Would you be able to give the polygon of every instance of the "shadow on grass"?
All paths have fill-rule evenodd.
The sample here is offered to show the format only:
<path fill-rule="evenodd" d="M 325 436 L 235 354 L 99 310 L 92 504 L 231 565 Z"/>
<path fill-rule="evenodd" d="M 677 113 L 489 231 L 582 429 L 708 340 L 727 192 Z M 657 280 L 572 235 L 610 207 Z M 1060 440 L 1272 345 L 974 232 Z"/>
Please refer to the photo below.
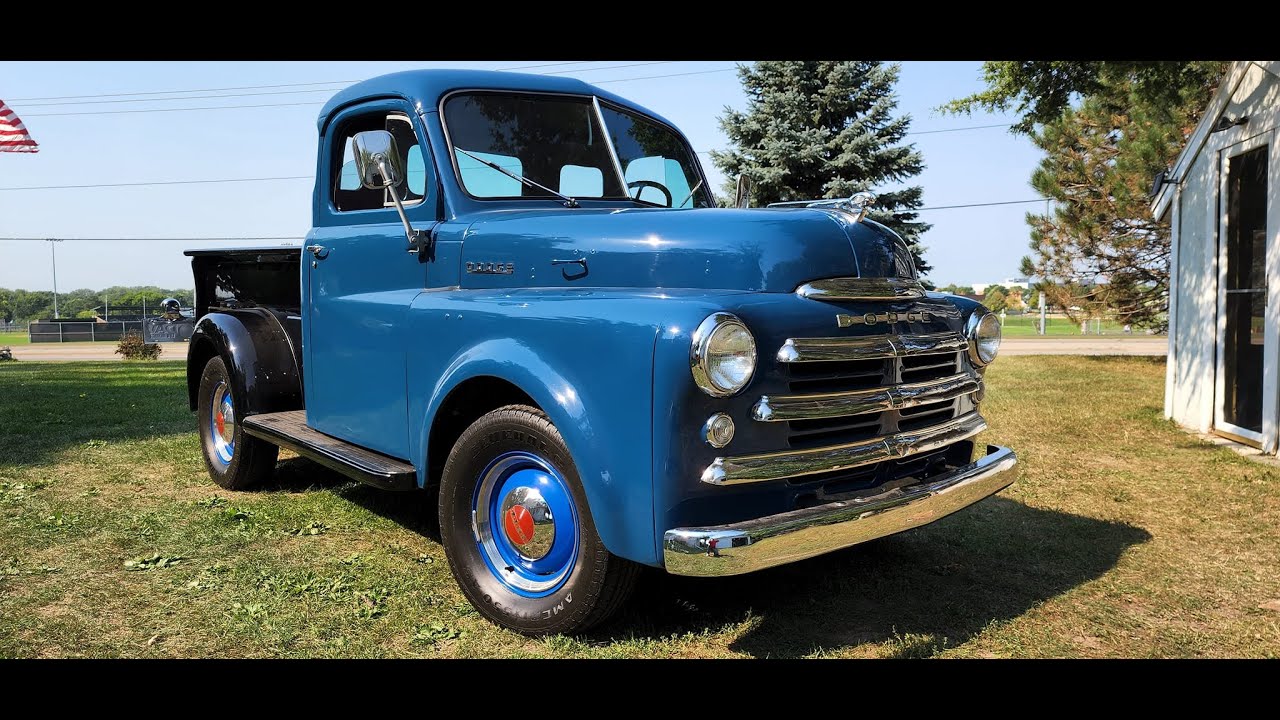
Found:
<path fill-rule="evenodd" d="M 619 619 L 592 637 L 598 641 L 659 637 L 710 630 L 751 619 L 750 629 L 730 645 L 734 650 L 758 657 L 791 657 L 873 643 L 893 642 L 898 656 L 923 656 L 963 643 L 989 625 L 1015 618 L 1043 601 L 1097 578 L 1114 567 L 1125 550 L 1152 537 L 1143 528 L 1027 506 L 998 496 L 924 528 L 794 564 L 742 576 L 714 579 L 680 578 L 653 571 Z"/>
<path fill-rule="evenodd" d="M 127 363 L 101 362 L 56 363 L 17 362 L 0 365 L 0 464 L 33 465 L 51 461 L 55 455 L 93 440 L 122 441 L 194 433 L 197 420 L 187 406 L 184 363 L 148 362 Z"/>
<path fill-rule="evenodd" d="M 711 579 L 674 577 L 656 569 L 647 569 L 635 596 L 613 622 L 581 639 L 595 643 L 664 638 L 679 634 L 710 632 L 750 619 L 751 628 L 731 645 L 734 650 L 758 657 L 792 657 L 872 643 L 892 642 L 899 657 L 927 656 L 965 642 L 989 625 L 1017 617 L 1037 604 L 1104 575 L 1129 547 L 1149 541 L 1151 535 L 1140 527 L 1032 507 L 1004 497 L 993 497 L 924 528 L 794 564 L 741 576 Z M 278 486 L 266 490 L 299 491 L 325 484 L 346 499 L 437 542 L 439 537 L 434 501 L 427 493 L 393 493 L 363 486 L 301 458 L 280 463 Z"/>
<path fill-rule="evenodd" d="M 294 493 L 326 489 L 342 498 L 396 523 L 408 530 L 422 535 L 436 542 L 440 541 L 436 504 L 434 497 L 424 492 L 393 492 L 367 486 L 305 458 L 298 457 L 280 461 L 271 482 L 262 488 L 259 492 L 273 492 Z"/>

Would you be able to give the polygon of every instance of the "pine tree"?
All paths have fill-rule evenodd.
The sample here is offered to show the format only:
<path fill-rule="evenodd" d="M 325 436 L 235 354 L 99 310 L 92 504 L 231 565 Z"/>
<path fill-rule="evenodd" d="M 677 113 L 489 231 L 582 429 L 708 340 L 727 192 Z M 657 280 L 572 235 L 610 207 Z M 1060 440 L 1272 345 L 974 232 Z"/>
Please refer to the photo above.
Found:
<path fill-rule="evenodd" d="M 918 220 L 916 209 L 922 205 L 922 187 L 899 185 L 920 173 L 924 167 L 921 155 L 912 145 L 902 143 L 911 119 L 906 115 L 893 115 L 897 102 L 894 90 L 900 67 L 875 61 L 763 61 L 737 69 L 748 98 L 745 113 L 726 107 L 719 121 L 732 146 L 728 151 L 712 151 L 712 160 L 730 179 L 745 173 L 753 182 L 753 206 L 781 201 L 847 197 L 859 191 L 875 191 L 879 199 L 867 216 L 892 228 L 909 244 L 921 274 L 931 269 L 923 259 L 920 237 L 931 225 Z"/>

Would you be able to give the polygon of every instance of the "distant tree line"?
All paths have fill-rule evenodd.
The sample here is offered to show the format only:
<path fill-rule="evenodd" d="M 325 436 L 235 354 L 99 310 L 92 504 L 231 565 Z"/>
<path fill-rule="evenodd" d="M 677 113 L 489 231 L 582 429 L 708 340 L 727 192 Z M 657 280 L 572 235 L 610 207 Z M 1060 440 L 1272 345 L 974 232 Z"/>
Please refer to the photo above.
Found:
<path fill-rule="evenodd" d="M 165 289 L 154 286 L 114 286 L 101 290 L 80 289 L 58 293 L 58 316 L 65 318 L 72 317 L 95 318 L 95 308 L 107 306 L 155 306 L 158 310 L 161 302 L 167 298 L 175 298 L 185 307 L 192 306 L 194 291 L 189 289 Z M 52 291 L 36 291 L 17 289 L 0 288 L 0 320 L 9 323 L 26 323 L 53 317 L 54 298 Z"/>
<path fill-rule="evenodd" d="M 998 284 L 993 284 L 986 287 L 982 300 L 983 304 L 994 312 L 1008 311 L 1016 313 L 1028 311 L 1039 290 L 1035 288 L 1025 289 L 1018 287 L 1009 288 Z M 949 284 L 943 287 L 938 288 L 940 292 L 962 295 L 972 296 L 976 295 L 973 286 Z"/>

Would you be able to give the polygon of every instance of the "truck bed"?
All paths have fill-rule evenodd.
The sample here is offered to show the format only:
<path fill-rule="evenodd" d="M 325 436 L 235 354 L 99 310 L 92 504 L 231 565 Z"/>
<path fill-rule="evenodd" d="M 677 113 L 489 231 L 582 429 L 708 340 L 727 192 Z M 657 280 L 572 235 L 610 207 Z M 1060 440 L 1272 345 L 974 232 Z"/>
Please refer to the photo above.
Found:
<path fill-rule="evenodd" d="M 260 307 L 297 316 L 301 308 L 300 279 L 301 246 L 267 246 L 263 247 L 250 247 L 186 250 L 184 254 L 191 257 L 195 284 L 195 313 L 198 318 L 213 309 L 222 308 L 235 309 Z"/>

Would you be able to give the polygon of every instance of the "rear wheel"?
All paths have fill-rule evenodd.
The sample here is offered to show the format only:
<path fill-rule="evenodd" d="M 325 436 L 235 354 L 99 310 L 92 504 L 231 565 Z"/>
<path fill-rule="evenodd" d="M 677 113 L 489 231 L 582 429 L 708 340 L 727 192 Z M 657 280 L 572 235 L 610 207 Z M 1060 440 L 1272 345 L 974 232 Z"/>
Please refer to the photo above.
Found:
<path fill-rule="evenodd" d="M 640 565 L 610 554 L 598 537 L 573 459 L 554 425 L 537 409 L 526 406 L 507 406 L 486 414 L 465 430 L 451 451 L 443 471 L 440 494 L 440 532 L 453 573 L 470 602 L 491 621 L 520 632 L 537 635 L 583 631 L 608 619 L 626 600 L 634 586 Z"/>
<path fill-rule="evenodd" d="M 205 463 L 210 475 L 217 484 L 229 490 L 242 490 L 261 483 L 273 473 L 278 454 L 278 447 L 258 438 L 243 433 L 239 420 L 241 415 L 232 392 L 229 373 L 221 357 L 213 357 L 206 365 L 202 374 L 198 392 L 197 413 Z"/>

